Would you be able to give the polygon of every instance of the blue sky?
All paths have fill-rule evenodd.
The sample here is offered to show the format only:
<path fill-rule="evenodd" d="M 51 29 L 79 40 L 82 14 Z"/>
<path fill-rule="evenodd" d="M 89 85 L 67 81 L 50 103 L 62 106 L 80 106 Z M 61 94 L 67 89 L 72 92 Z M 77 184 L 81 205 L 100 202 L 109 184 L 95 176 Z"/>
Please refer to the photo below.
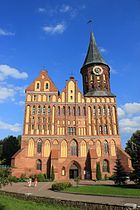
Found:
<path fill-rule="evenodd" d="M 24 90 L 32 81 L 39 74 L 40 70 L 45 68 L 48 70 L 51 77 L 60 91 L 65 87 L 65 80 L 69 78 L 71 72 L 78 81 L 80 89 L 82 90 L 82 78 L 80 74 L 80 69 L 83 64 L 89 41 L 90 26 L 86 23 L 89 19 L 93 19 L 93 29 L 98 46 L 104 58 L 111 68 L 111 91 L 117 95 L 117 100 L 121 138 L 124 147 L 126 141 L 136 129 L 140 129 L 140 81 L 139 83 L 140 74 L 140 0 L 88 0 L 19 0 L 1 0 L 0 3 L 0 139 L 8 135 L 17 135 L 22 133 L 22 129 L 24 113 L 24 101 L 25 99 Z"/>

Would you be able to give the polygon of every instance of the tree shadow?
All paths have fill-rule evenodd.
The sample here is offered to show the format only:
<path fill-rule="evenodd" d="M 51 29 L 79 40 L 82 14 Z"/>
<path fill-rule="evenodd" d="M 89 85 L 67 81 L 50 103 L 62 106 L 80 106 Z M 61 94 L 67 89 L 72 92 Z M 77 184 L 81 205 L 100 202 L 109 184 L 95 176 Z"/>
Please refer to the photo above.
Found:
<path fill-rule="evenodd" d="M 0 205 L 0 210 L 6 210 L 5 206 L 1 204 Z"/>

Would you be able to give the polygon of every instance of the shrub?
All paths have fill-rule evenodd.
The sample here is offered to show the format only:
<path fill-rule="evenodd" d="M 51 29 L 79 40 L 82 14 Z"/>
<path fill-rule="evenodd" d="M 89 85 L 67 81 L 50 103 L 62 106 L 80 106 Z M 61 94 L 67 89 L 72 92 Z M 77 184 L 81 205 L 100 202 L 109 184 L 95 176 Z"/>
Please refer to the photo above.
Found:
<path fill-rule="evenodd" d="M 55 177 L 54 168 L 52 164 L 51 173 L 51 177 L 50 177 L 53 182 L 55 179 Z"/>
<path fill-rule="evenodd" d="M 66 189 L 67 188 L 71 187 L 73 185 L 69 182 L 62 182 L 58 183 L 52 184 L 52 190 L 57 191 L 62 191 Z"/>
<path fill-rule="evenodd" d="M 100 167 L 100 163 L 98 163 L 100 162 L 96 163 L 96 178 L 97 180 L 101 180 L 102 178 L 101 170 Z"/>
<path fill-rule="evenodd" d="M 45 182 L 46 180 L 46 178 L 44 174 L 41 173 L 39 174 L 34 175 L 34 178 L 37 178 L 38 182 Z"/>
<path fill-rule="evenodd" d="M 9 176 L 8 178 L 9 182 L 16 182 L 14 183 L 18 182 L 18 178 L 15 176 Z"/>

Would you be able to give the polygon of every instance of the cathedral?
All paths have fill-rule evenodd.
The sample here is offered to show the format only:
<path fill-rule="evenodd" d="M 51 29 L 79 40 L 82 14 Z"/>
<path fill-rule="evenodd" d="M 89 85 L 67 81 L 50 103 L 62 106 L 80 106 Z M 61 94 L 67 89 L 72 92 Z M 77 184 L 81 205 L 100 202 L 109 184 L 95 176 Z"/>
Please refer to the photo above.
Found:
<path fill-rule="evenodd" d="M 116 96 L 111 92 L 110 83 L 110 68 L 103 58 L 97 46 L 93 32 L 91 32 L 88 50 L 83 64 L 80 71 L 83 83 L 83 94 L 78 87 L 78 83 L 72 75 L 67 81 L 66 79 L 66 85 L 61 94 L 46 70 L 41 70 L 39 75 L 26 89 L 26 98 L 23 133 L 21 143 L 21 148 L 12 158 L 12 175 L 19 177 L 23 174 L 27 176 L 40 173 L 46 174 L 48 178 L 50 177 L 52 168 L 54 168 L 55 180 L 67 180 L 79 177 L 82 179 L 96 179 L 96 174 L 97 164 L 100 164 L 100 168 L 103 178 L 107 176 L 108 177 L 112 175 L 117 156 L 119 156 L 124 167 L 127 172 L 132 171 L 130 156 L 122 149 L 119 132 L 118 123 L 118 118 L 116 104 Z"/>

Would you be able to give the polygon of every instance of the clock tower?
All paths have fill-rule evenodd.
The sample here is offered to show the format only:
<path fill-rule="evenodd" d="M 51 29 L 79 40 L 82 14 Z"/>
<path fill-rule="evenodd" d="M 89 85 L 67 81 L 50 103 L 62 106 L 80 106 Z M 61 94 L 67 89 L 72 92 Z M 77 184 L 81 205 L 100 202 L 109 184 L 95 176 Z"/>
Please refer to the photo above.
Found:
<path fill-rule="evenodd" d="M 88 49 L 86 57 L 83 65 L 81 69 L 81 73 L 83 78 L 83 91 L 85 96 L 113 96 L 113 95 L 110 91 L 110 69 L 108 65 L 104 60 L 100 53 L 99 48 L 98 50 L 97 46 L 93 32 L 91 32 L 90 36 L 90 40 Z"/>

